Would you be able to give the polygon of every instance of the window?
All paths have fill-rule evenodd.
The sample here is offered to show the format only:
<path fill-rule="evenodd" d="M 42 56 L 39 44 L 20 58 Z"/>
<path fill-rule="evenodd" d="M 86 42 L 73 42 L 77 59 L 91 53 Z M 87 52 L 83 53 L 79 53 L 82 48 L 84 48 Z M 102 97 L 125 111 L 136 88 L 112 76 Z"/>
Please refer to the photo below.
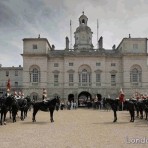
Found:
<path fill-rule="evenodd" d="M 116 86 L 116 74 L 111 74 L 111 86 Z"/>
<path fill-rule="evenodd" d="M 138 49 L 138 44 L 133 44 L 133 49 Z"/>
<path fill-rule="evenodd" d="M 6 76 L 9 76 L 9 71 L 6 71 Z"/>
<path fill-rule="evenodd" d="M 96 74 L 96 82 L 100 82 L 101 80 L 100 74 Z"/>
<path fill-rule="evenodd" d="M 111 66 L 116 66 L 116 63 L 111 63 Z"/>
<path fill-rule="evenodd" d="M 96 63 L 96 66 L 101 66 L 101 63 L 97 62 L 99 63 Z"/>
<path fill-rule="evenodd" d="M 15 82 L 15 87 L 18 87 L 18 82 Z"/>
<path fill-rule="evenodd" d="M 54 74 L 54 86 L 58 86 L 59 85 L 58 82 L 59 75 L 58 74 Z"/>
<path fill-rule="evenodd" d="M 74 79 L 73 78 L 73 74 L 69 74 L 69 82 L 71 83 L 75 82 L 73 81 Z"/>
<path fill-rule="evenodd" d="M 73 63 L 69 63 L 69 66 L 73 66 Z"/>
<path fill-rule="evenodd" d="M 39 74 L 39 72 L 37 68 L 36 68 L 32 69 L 32 71 L 30 73 L 30 82 L 36 83 L 39 82 L 39 77 L 40 79 Z"/>
<path fill-rule="evenodd" d="M 85 24 L 85 20 L 83 18 L 82 23 Z"/>
<path fill-rule="evenodd" d="M 33 44 L 33 49 L 37 49 L 37 44 Z"/>
<path fill-rule="evenodd" d="M 91 80 L 90 73 L 85 69 L 83 69 L 81 73 L 79 75 L 79 82 L 80 84 L 78 85 L 85 86 L 90 86 L 91 84 L 90 85 Z"/>
<path fill-rule="evenodd" d="M 38 70 L 37 69 L 33 69 L 33 82 L 38 82 Z"/>
<path fill-rule="evenodd" d="M 101 75 L 102 74 L 98 73 L 96 75 L 96 86 L 101 86 Z"/>
<path fill-rule="evenodd" d="M 15 74 L 15 76 L 18 76 L 18 71 L 16 69 Z"/>
<path fill-rule="evenodd" d="M 58 63 L 54 63 L 54 67 L 59 67 L 59 64 Z"/>
<path fill-rule="evenodd" d="M 87 83 L 87 72 L 88 71 L 84 70 L 82 72 L 82 83 Z"/>
<path fill-rule="evenodd" d="M 136 68 L 133 68 L 130 73 L 130 81 L 132 84 L 133 85 L 139 85 L 139 84 L 141 81 L 141 71 Z"/>
<path fill-rule="evenodd" d="M 73 81 L 74 83 L 74 74 L 69 74 L 69 86 L 73 86 L 74 85 Z"/>

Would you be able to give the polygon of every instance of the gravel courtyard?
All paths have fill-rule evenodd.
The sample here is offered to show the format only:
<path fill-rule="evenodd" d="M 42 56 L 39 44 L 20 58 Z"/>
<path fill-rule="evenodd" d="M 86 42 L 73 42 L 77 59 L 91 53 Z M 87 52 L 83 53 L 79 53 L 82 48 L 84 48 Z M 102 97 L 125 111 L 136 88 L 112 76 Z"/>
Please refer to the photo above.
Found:
<path fill-rule="evenodd" d="M 50 123 L 50 118 L 48 112 L 44 112 L 38 111 L 36 118 L 36 123 L 32 123 L 32 110 L 28 115 L 25 121 L 21 121 L 18 117 L 16 123 L 12 123 L 12 121 L 7 120 L 7 125 L 0 126 L 0 148 L 130 148 L 135 147 L 133 148 L 142 147 L 140 148 L 148 147 L 148 121 L 137 119 L 134 123 L 130 123 L 129 113 L 126 111 L 122 111 L 118 112 L 118 122 L 113 124 L 113 111 L 102 111 L 90 109 L 78 109 L 76 110 L 63 110 L 55 111 L 54 116 L 55 123 Z M 141 140 L 136 142 L 136 139 Z"/>

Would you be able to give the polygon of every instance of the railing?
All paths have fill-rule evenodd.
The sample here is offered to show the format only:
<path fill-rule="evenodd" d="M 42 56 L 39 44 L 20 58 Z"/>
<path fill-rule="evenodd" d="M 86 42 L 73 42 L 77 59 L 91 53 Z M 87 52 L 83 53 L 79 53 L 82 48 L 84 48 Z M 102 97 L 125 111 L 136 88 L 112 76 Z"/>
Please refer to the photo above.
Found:
<path fill-rule="evenodd" d="M 93 84 L 90 83 L 79 83 L 79 87 L 89 87 Z"/>

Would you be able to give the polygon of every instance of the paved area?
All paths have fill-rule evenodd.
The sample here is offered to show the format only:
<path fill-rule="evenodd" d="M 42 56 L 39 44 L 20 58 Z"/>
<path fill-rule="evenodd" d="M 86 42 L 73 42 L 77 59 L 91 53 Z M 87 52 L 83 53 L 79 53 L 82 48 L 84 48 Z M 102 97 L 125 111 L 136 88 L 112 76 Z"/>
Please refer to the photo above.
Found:
<path fill-rule="evenodd" d="M 18 117 L 17 120 L 18 120 L 15 124 L 8 120 L 7 125 L 0 126 L 0 148 L 133 148 L 131 147 L 137 148 L 142 147 L 140 148 L 148 147 L 148 121 L 138 119 L 133 123 L 129 123 L 129 113 L 126 111 L 118 112 L 118 123 L 112 123 L 113 119 L 113 111 L 103 111 L 88 109 L 78 109 L 76 110 L 71 110 L 55 111 L 54 117 L 55 121 L 54 123 L 50 123 L 49 113 L 45 112 L 38 112 L 36 119 L 37 123 L 32 123 L 32 110 L 28 115 L 27 119 L 24 121 L 20 121 Z"/>

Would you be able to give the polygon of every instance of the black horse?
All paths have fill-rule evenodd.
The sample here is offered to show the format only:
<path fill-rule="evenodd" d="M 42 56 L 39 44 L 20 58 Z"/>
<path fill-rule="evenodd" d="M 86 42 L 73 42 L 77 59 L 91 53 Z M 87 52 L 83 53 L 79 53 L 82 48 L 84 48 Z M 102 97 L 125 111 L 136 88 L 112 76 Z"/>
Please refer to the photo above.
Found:
<path fill-rule="evenodd" d="M 28 104 L 24 106 L 24 117 L 27 117 L 28 110 L 30 110 L 32 102 L 30 96 L 28 96 L 23 99 L 26 99 L 27 103 Z"/>
<path fill-rule="evenodd" d="M 129 100 L 125 100 L 124 105 L 126 110 L 127 109 L 129 111 L 131 118 L 130 122 L 134 122 L 135 118 L 135 112 L 136 100 L 130 99 Z"/>
<path fill-rule="evenodd" d="M 114 113 L 114 118 L 113 122 L 116 122 L 117 120 L 117 112 L 119 105 L 119 100 L 118 99 L 114 99 L 106 98 L 106 102 L 110 105 Z"/>
<path fill-rule="evenodd" d="M 145 114 L 145 120 L 147 120 L 148 114 L 148 99 L 146 99 L 144 100 L 143 101 Z"/>
<path fill-rule="evenodd" d="M 21 114 L 20 119 L 23 120 L 25 119 L 26 115 L 25 114 L 27 111 L 28 106 L 27 105 L 27 100 L 24 98 L 20 98 L 22 99 L 17 99 L 18 104 L 19 108 L 19 109 L 21 112 Z"/>
<path fill-rule="evenodd" d="M 6 124 L 6 115 L 8 111 L 12 111 L 13 121 L 14 123 L 16 121 L 16 117 L 15 119 L 17 112 L 17 106 L 18 106 L 16 101 L 13 95 L 11 95 L 7 97 L 2 97 L 0 100 L 1 115 L 1 125 L 3 125 L 3 123 Z M 11 110 L 14 108 L 15 108 L 15 110 Z"/>
<path fill-rule="evenodd" d="M 33 114 L 32 121 L 35 122 L 36 122 L 35 115 L 36 117 L 36 114 L 39 110 L 44 111 L 49 111 L 50 113 L 50 118 L 51 122 L 54 122 L 53 117 L 53 113 L 56 108 L 57 112 L 59 109 L 60 104 L 60 100 L 59 97 L 55 97 L 54 99 L 50 100 L 46 100 L 46 102 L 43 101 L 39 102 L 35 102 L 33 105 Z"/>

